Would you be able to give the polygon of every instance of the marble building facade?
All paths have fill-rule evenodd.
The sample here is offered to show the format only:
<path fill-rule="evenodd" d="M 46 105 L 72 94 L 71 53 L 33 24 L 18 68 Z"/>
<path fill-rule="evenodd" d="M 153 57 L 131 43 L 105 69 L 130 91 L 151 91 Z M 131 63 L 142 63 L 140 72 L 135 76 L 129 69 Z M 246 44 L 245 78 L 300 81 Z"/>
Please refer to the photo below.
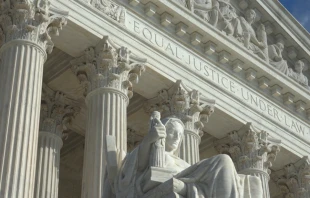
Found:
<path fill-rule="evenodd" d="M 1 46 L 0 51 L 0 153 L 0 198 L 58 198 L 145 197 L 219 197 L 310 198 L 310 90 L 308 82 L 310 62 L 310 35 L 288 12 L 278 1 L 261 0 L 54 0 L 7 0 L 1 2 L 0 35 Z M 227 184 L 237 191 L 218 188 L 227 181 L 212 173 L 213 167 L 221 173 L 221 169 L 234 181 Z M 178 130 L 182 131 L 179 144 L 172 153 L 169 149 L 169 135 Z M 145 154 L 146 142 L 160 150 Z M 166 169 L 169 163 L 182 167 L 177 173 Z M 139 180 L 140 171 L 147 175 Z M 210 179 L 214 187 L 207 187 Z M 147 161 L 140 170 L 141 161 Z M 146 141 L 153 136 L 154 142 Z M 135 188 L 141 186 L 140 191 Z"/>

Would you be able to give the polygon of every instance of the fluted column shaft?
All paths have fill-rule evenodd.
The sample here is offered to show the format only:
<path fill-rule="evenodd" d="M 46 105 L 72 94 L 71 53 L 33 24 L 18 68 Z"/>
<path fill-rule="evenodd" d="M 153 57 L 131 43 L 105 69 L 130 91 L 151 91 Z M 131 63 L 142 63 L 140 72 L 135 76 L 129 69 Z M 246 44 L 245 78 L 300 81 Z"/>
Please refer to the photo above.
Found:
<path fill-rule="evenodd" d="M 200 136 L 193 131 L 186 129 L 184 131 L 184 137 L 183 141 L 181 145 L 180 154 L 180 158 L 184 160 L 191 165 L 196 163 L 200 161 L 199 150 L 199 145 L 201 140 Z"/>
<path fill-rule="evenodd" d="M 44 131 L 40 131 L 39 134 L 38 148 L 37 163 L 36 179 L 35 188 L 35 194 L 34 198 L 57 198 L 58 196 L 59 173 L 60 157 L 60 150 L 63 144 L 61 137 L 57 134 Z"/>
<path fill-rule="evenodd" d="M 0 198 L 29 198 L 33 197 L 35 173 L 35 166 L 36 162 L 40 107 L 42 83 L 43 65 L 46 55 L 45 51 L 37 45 L 31 42 L 19 40 L 14 40 L 1 47 L 0 80 L 0 89 L 2 93 L 0 96 Z"/>
<path fill-rule="evenodd" d="M 79 111 L 78 107 L 70 105 L 70 101 L 66 100 L 66 95 L 59 91 L 55 92 L 44 85 L 42 94 L 41 103 L 40 122 L 39 137 L 37 155 L 38 153 L 37 160 L 36 174 L 35 187 L 35 191 L 34 198 L 57 198 L 58 196 L 59 175 L 60 157 L 60 150 L 63 143 L 62 139 L 63 135 L 63 131 L 67 128 L 67 126 Z"/>
<path fill-rule="evenodd" d="M 129 102 L 129 98 L 133 96 L 133 83 L 137 83 L 141 74 L 145 69 L 143 63 L 146 61 L 130 55 L 130 51 L 125 47 L 117 47 L 109 37 L 105 37 L 94 47 L 87 48 L 83 55 L 71 61 L 75 73 L 85 89 L 86 101 L 88 108 L 88 114 L 86 131 L 82 188 L 82 198 L 93 198 L 112 197 L 106 194 L 113 193 L 110 191 L 113 187 L 113 179 L 117 176 L 119 167 L 127 151 L 127 107 Z M 108 183 L 106 180 L 106 172 L 109 179 Z M 107 145 L 107 139 L 109 139 L 109 145 Z"/>
<path fill-rule="evenodd" d="M 107 159 L 106 135 L 110 135 L 115 137 L 116 147 L 122 157 L 127 153 L 127 113 L 128 97 L 123 92 L 113 88 L 98 88 L 88 94 L 87 97 L 88 114 L 86 135 L 85 144 L 84 169 L 83 172 L 83 181 L 82 198 L 99 198 L 103 197 L 103 192 Z"/>
<path fill-rule="evenodd" d="M 258 169 L 246 169 L 241 171 L 240 171 L 237 173 L 248 175 L 256 176 L 260 178 L 262 184 L 263 194 L 263 198 L 270 198 L 270 196 L 269 181 L 270 177 L 268 173 Z"/>

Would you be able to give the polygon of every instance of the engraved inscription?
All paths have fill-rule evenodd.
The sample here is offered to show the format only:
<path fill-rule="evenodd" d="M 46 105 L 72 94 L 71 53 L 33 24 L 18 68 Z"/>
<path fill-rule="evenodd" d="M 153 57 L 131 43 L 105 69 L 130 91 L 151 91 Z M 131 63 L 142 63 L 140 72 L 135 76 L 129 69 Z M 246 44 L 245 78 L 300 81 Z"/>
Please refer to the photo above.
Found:
<path fill-rule="evenodd" d="M 154 47 L 159 48 L 168 55 L 172 56 L 185 64 L 194 72 L 199 76 L 209 80 L 218 86 L 218 88 L 229 92 L 233 97 L 244 103 L 249 105 L 250 107 L 264 116 L 266 116 L 283 127 L 290 129 L 293 133 L 303 137 L 310 137 L 309 126 L 288 113 L 276 105 L 272 103 L 266 98 L 256 93 L 235 80 L 228 74 L 220 70 L 216 67 L 200 58 L 196 55 L 185 48 L 172 39 L 138 20 L 131 16 L 128 17 L 127 28 L 135 33 L 151 44 Z"/>

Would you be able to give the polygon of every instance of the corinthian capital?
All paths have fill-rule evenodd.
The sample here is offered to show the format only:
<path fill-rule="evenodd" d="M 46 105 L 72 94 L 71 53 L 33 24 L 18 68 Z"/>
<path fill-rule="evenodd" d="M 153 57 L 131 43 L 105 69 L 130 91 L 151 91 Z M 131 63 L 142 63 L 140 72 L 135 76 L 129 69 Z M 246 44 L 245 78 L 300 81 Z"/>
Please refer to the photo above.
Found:
<path fill-rule="evenodd" d="M 269 169 L 272 165 L 272 163 L 275 159 L 277 154 L 280 150 L 280 145 L 281 141 L 271 138 L 267 132 L 263 131 L 257 131 L 251 123 L 247 123 L 247 124 L 237 131 L 233 131 L 229 133 L 226 137 L 215 142 L 215 147 L 219 153 L 226 154 L 230 155 L 235 164 L 237 171 L 245 173 L 249 170 L 260 170 L 266 173 L 271 174 Z"/>
<path fill-rule="evenodd" d="M 49 90 L 48 91 L 46 87 L 45 88 L 42 93 L 41 107 L 40 120 L 40 131 L 48 132 L 53 133 L 62 137 L 62 132 L 67 129 L 67 126 L 75 116 L 79 113 L 80 109 L 81 108 L 71 105 L 69 105 L 66 97 L 63 93 L 58 91 L 56 92 Z"/>
<path fill-rule="evenodd" d="M 77 58 L 71 62 L 73 71 L 77 76 L 81 83 L 85 88 L 84 95 L 98 88 L 104 87 L 107 88 L 113 88 L 119 90 L 128 95 L 129 98 L 131 98 L 133 94 L 133 83 L 138 83 L 140 75 L 146 70 L 144 64 L 146 60 L 137 58 L 133 56 L 129 50 L 125 47 L 117 47 L 108 37 L 104 37 L 99 44 L 95 47 L 91 47 L 85 50 L 84 54 L 81 57 Z"/>
<path fill-rule="evenodd" d="M 0 46 L 13 40 L 27 40 L 33 42 L 37 44 L 50 53 L 52 51 L 53 45 L 51 38 L 51 34 L 58 35 L 60 29 L 62 29 L 62 26 L 66 25 L 66 19 L 62 16 L 52 16 L 49 12 L 50 4 L 48 0 L 6 0 L 0 2 Z"/>
<path fill-rule="evenodd" d="M 131 128 L 127 128 L 127 150 L 130 151 L 131 151 L 142 141 L 143 137 L 142 135 L 138 134 L 135 130 Z"/>
<path fill-rule="evenodd" d="M 182 120 L 185 125 L 185 129 L 193 131 L 197 134 L 203 135 L 202 134 L 201 130 L 208 121 L 209 118 L 214 111 L 215 101 L 209 99 L 203 98 L 203 102 L 199 101 L 202 99 L 200 92 L 196 90 L 191 90 L 184 86 L 181 80 L 179 80 L 169 89 L 164 89 L 159 92 L 157 97 L 150 100 L 146 102 L 145 107 L 146 112 L 150 113 L 154 111 L 158 111 L 161 112 L 162 117 L 175 116 Z"/>
<path fill-rule="evenodd" d="M 310 161 L 308 157 L 304 157 L 295 163 L 292 163 L 287 165 L 281 170 L 272 173 L 272 178 L 277 184 L 281 190 L 284 198 L 306 198 L 310 197 Z"/>

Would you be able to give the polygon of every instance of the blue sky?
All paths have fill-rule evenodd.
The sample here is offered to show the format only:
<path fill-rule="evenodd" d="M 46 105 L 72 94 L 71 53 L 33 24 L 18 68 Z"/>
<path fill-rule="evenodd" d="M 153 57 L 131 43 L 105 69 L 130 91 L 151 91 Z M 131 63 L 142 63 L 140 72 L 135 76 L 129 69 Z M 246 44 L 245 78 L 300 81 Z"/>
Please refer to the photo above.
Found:
<path fill-rule="evenodd" d="M 295 18 L 310 32 L 310 0 L 280 0 L 280 1 L 288 11 L 290 11 Z"/>

